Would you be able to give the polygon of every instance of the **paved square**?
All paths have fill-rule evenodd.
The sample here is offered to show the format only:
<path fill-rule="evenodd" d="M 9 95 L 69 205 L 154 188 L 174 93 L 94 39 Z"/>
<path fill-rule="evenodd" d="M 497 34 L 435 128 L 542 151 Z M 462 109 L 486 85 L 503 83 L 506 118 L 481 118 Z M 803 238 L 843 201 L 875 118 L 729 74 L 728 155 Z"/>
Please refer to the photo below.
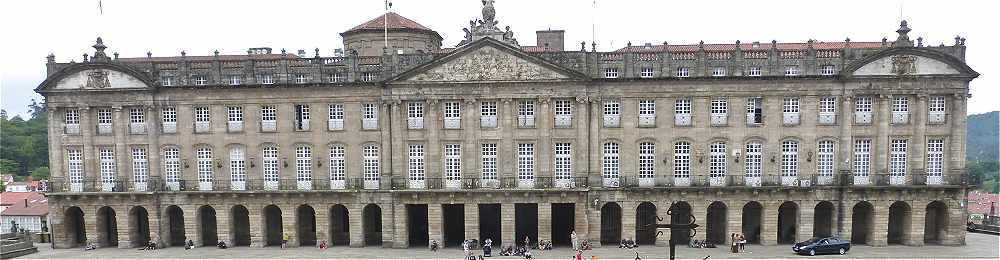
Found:
<path fill-rule="evenodd" d="M 437 252 L 421 249 L 385 249 L 336 247 L 321 251 L 315 248 L 297 248 L 281 249 L 276 247 L 260 248 L 234 248 L 222 250 L 211 247 L 203 247 L 185 251 L 182 247 L 173 247 L 152 251 L 142 251 L 135 249 L 125 249 L 109 248 L 87 251 L 80 249 L 51 249 L 49 244 L 38 244 L 39 253 L 17 258 L 22 259 L 162 259 L 170 258 L 183 259 L 239 258 L 244 259 L 317 259 L 324 258 L 347 259 L 461 259 L 463 251 L 454 249 L 444 249 Z M 846 256 L 832 255 L 820 258 L 840 259 L 869 258 L 877 259 L 892 258 L 918 258 L 931 259 L 954 258 L 981 259 L 1000 259 L 1000 236 L 971 233 L 967 237 L 967 246 L 939 246 L 929 245 L 921 247 L 900 246 L 896 245 L 885 247 L 855 246 Z M 769 246 L 759 246 L 753 245 L 748 247 L 748 253 L 732 254 L 727 252 L 727 248 L 705 249 L 693 249 L 685 247 L 678 247 L 678 259 L 702 259 L 710 255 L 712 260 L 717 258 L 738 259 L 750 258 L 759 259 L 794 258 L 805 257 L 792 254 L 789 245 Z M 585 259 L 590 259 L 591 254 L 600 259 L 634 259 L 635 253 L 630 250 L 619 249 L 615 247 L 606 247 L 584 252 Z M 549 251 L 532 251 L 536 259 L 569 259 L 572 255 L 572 250 L 564 247 Z M 643 259 L 665 259 L 667 247 L 641 247 L 637 250 Z M 522 259 L 518 257 L 499 257 L 495 256 L 487 259 Z"/>

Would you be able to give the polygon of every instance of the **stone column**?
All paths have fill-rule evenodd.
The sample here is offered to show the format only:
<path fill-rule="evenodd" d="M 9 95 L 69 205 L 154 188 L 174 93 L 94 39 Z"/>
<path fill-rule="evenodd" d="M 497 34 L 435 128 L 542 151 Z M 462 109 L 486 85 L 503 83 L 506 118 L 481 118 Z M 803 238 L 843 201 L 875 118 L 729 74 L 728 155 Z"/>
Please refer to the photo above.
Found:
<path fill-rule="evenodd" d="M 873 225 L 869 245 L 881 247 L 887 245 L 887 240 L 889 208 L 889 203 L 892 201 L 873 201 L 872 204 L 874 208 Z"/>
<path fill-rule="evenodd" d="M 363 208 L 365 204 L 356 204 L 348 204 L 347 206 L 349 209 L 349 227 L 350 247 L 363 247 L 365 244 L 364 238 L 363 219 Z"/>
<path fill-rule="evenodd" d="M 926 216 L 926 205 L 930 202 L 924 201 L 911 201 L 911 217 L 908 242 L 907 245 L 912 246 L 924 246 L 924 239 Z"/>
<path fill-rule="evenodd" d="M 393 205 L 390 203 L 382 203 L 378 206 L 382 209 L 381 220 L 382 225 L 381 228 L 382 237 L 381 235 L 382 245 L 383 248 L 389 248 L 393 247 L 393 243 L 395 236 L 395 230 L 392 225 L 395 221 L 395 211 Z"/>
<path fill-rule="evenodd" d="M 248 203 L 246 207 L 248 211 L 248 216 L 250 227 L 250 231 L 251 243 L 250 247 L 255 248 L 261 248 L 265 246 L 265 240 L 263 232 L 263 228 L 266 224 L 263 217 L 263 205 L 259 204 Z"/>
<path fill-rule="evenodd" d="M 742 226 L 743 207 L 746 202 L 739 200 L 733 200 L 731 201 L 727 201 L 727 227 L 726 246 L 730 246 L 732 242 L 731 233 L 743 233 Z"/>
<path fill-rule="evenodd" d="M 428 214 L 427 218 L 428 220 L 428 236 L 430 240 L 437 241 L 440 246 L 444 247 L 443 230 L 443 204 L 428 204 Z"/>
<path fill-rule="evenodd" d="M 154 243 L 159 247 L 165 245 L 161 238 L 161 230 L 163 230 L 160 224 L 161 222 L 159 216 L 160 216 L 161 208 L 147 207 L 147 215 L 150 241 Z"/>
<path fill-rule="evenodd" d="M 837 209 L 843 213 L 843 220 L 839 223 L 838 229 L 836 229 L 840 231 L 839 238 L 850 240 L 852 236 L 853 212 L 853 205 L 858 202 L 853 200 L 848 200 L 841 203 L 838 203 L 844 207 Z"/>
<path fill-rule="evenodd" d="M 657 216 L 664 218 L 663 222 L 656 224 L 665 224 L 670 222 L 670 216 L 665 213 L 670 209 L 670 207 L 673 201 L 669 200 L 654 202 L 657 209 Z M 671 233 L 670 229 L 659 229 L 658 231 L 664 232 L 657 238 L 656 245 L 661 247 L 665 246 L 669 246 L 669 241 L 671 237 Z"/>
<path fill-rule="evenodd" d="M 409 217 L 406 211 L 406 204 L 392 204 L 393 215 L 398 217 L 394 221 L 390 222 L 395 235 L 392 244 L 393 248 L 406 248 L 409 246 L 408 241 L 408 232 L 407 228 L 409 225 Z"/>
<path fill-rule="evenodd" d="M 550 105 L 550 98 L 538 98 L 539 109 L 536 110 L 536 119 L 537 131 L 536 148 L 535 152 L 536 156 L 536 161 L 541 163 L 536 163 L 536 179 L 539 177 L 548 178 L 552 178 L 554 175 L 552 171 L 553 166 L 552 159 L 554 155 L 551 138 L 554 124 L 554 114 Z M 553 185 L 552 179 L 548 179 L 548 182 L 540 185 Z M 545 179 L 540 179 L 535 182 L 547 181 Z M 545 240 L 550 240 L 550 237 Z"/>
<path fill-rule="evenodd" d="M 911 170 L 907 173 L 908 179 L 907 184 L 912 185 L 914 177 L 913 174 L 926 174 L 926 165 L 924 160 L 926 155 L 926 136 L 927 123 L 926 119 L 928 114 L 927 103 L 929 97 L 925 94 L 917 95 L 915 109 L 911 110 L 911 121 L 912 129 L 914 134 L 909 143 L 911 147 L 907 151 L 909 154 L 908 158 L 909 162 L 908 166 Z M 922 178 L 926 180 L 926 175 Z"/>
<path fill-rule="evenodd" d="M 966 97 L 964 93 L 956 93 L 953 97 L 953 103 L 951 112 L 946 120 L 951 123 L 949 143 L 946 147 L 947 151 L 946 155 L 945 174 L 953 175 L 962 174 L 965 168 L 966 144 L 966 137 L 967 121 L 966 112 L 967 106 L 966 101 Z M 955 183 L 947 183 L 954 185 Z"/>
<path fill-rule="evenodd" d="M 761 201 L 763 214 L 762 219 L 760 236 L 762 245 L 777 245 L 777 227 L 778 211 L 781 201 Z"/>
<path fill-rule="evenodd" d="M 889 132 L 891 116 L 891 112 L 889 104 L 891 103 L 891 97 L 887 95 L 878 95 L 876 99 L 877 104 L 877 108 L 874 112 L 873 124 L 876 128 L 876 133 L 872 146 L 871 175 L 888 173 L 888 160 Z M 876 181 L 875 177 L 871 177 L 871 181 Z"/>
<path fill-rule="evenodd" d="M 515 235 L 515 204 L 511 203 L 501 203 L 501 235 L 503 239 L 503 243 L 506 245 L 515 245 L 516 238 Z"/>
<path fill-rule="evenodd" d="M 701 226 L 695 235 L 693 239 L 702 240 L 706 240 L 708 236 L 707 228 L 707 224 L 709 220 L 708 215 L 708 201 L 696 200 L 698 201 L 690 201 L 691 211 L 691 215 L 696 217 L 697 221 L 698 221 L 705 225 Z"/>
<path fill-rule="evenodd" d="M 287 243 L 287 247 L 298 247 L 299 245 L 298 226 L 300 225 L 298 222 L 298 211 L 296 203 L 289 203 L 287 204 L 279 204 L 279 207 L 281 207 L 281 216 L 282 236 L 287 235 L 289 239 Z"/>
<path fill-rule="evenodd" d="M 597 214 L 589 208 L 591 204 L 588 202 L 584 201 L 584 203 L 577 203 L 574 208 L 576 218 L 575 223 L 574 230 L 576 231 L 579 242 L 590 240 L 593 237 L 592 234 L 596 234 L 589 229 L 589 225 L 592 214 Z"/>
<path fill-rule="evenodd" d="M 184 227 L 186 240 L 192 240 L 195 246 L 198 247 L 202 245 L 201 227 L 202 225 L 200 215 L 198 211 L 197 205 L 186 204 L 188 205 L 178 205 L 183 212 L 184 216 Z"/>
<path fill-rule="evenodd" d="M 797 233 L 796 242 L 804 240 L 812 237 L 814 233 L 814 227 L 815 207 L 816 201 L 798 201 L 798 217 L 796 225 Z"/>
<path fill-rule="evenodd" d="M 116 225 L 117 227 L 118 247 L 124 249 L 133 247 L 132 242 L 134 240 L 131 236 L 132 232 L 130 232 L 132 228 L 130 222 L 129 213 L 130 207 L 126 205 L 119 207 L 115 211 Z"/>
<path fill-rule="evenodd" d="M 634 240 L 636 239 L 636 223 L 637 203 L 633 201 L 622 201 L 624 202 L 619 202 L 622 210 L 621 214 L 622 214 L 621 224 L 622 230 L 621 237 L 625 239 L 629 239 Z"/>
<path fill-rule="evenodd" d="M 465 239 L 475 239 L 479 240 L 480 235 L 479 218 L 478 204 L 474 203 L 469 204 L 464 204 L 464 221 Z"/>
<path fill-rule="evenodd" d="M 504 178 L 516 178 L 516 169 L 517 165 L 516 156 L 516 145 L 514 141 L 514 133 L 517 128 L 516 115 L 517 117 L 517 108 L 514 100 L 508 98 L 504 98 L 499 105 L 498 112 L 498 119 L 499 129 L 503 139 L 498 141 L 498 176 L 503 182 Z M 513 220 L 513 204 L 510 204 L 511 210 L 507 211 L 506 205 L 502 205 L 502 211 L 505 214 L 509 213 L 511 220 Z M 504 234 L 504 241 L 514 241 L 513 239 L 507 240 Z M 506 232 L 506 227 L 502 232 Z M 513 233 L 509 236 L 513 238 Z M 512 228 L 510 232 L 514 232 Z M 504 185 L 501 181 L 501 185 Z"/>
<path fill-rule="evenodd" d="M 225 241 L 228 247 L 233 245 L 229 235 L 230 227 L 229 223 L 230 219 L 230 213 L 232 205 L 228 204 L 217 204 L 215 208 L 216 216 L 216 227 L 217 239 L 220 241 Z"/>
<path fill-rule="evenodd" d="M 330 216 L 329 214 L 331 205 L 325 204 L 316 204 L 315 213 L 316 228 L 316 232 L 317 246 L 321 241 L 326 241 L 328 246 L 331 244 L 330 237 L 329 238 L 330 232 L 329 228 L 330 226 Z"/>
<path fill-rule="evenodd" d="M 427 181 L 432 183 L 436 180 L 439 184 L 443 185 L 444 181 L 443 170 L 443 151 L 444 145 L 440 140 L 441 132 L 443 128 L 443 114 L 440 108 L 438 100 L 434 99 L 429 99 L 425 104 L 425 112 L 424 127 L 427 133 L 427 142 L 425 146 L 425 174 Z"/>
<path fill-rule="evenodd" d="M 547 202 L 542 202 L 538 204 L 537 215 L 538 213 L 537 222 L 538 238 L 530 238 L 533 240 L 532 243 L 537 243 L 538 240 L 542 240 L 551 241 L 552 237 L 551 219 L 552 215 L 552 204 Z"/>
<path fill-rule="evenodd" d="M 966 241 L 967 230 L 965 229 L 967 217 L 966 209 L 959 204 L 959 201 L 953 199 L 949 199 L 945 201 L 948 207 L 947 230 L 946 235 L 943 241 L 943 245 L 958 246 L 966 245 L 965 239 Z"/>

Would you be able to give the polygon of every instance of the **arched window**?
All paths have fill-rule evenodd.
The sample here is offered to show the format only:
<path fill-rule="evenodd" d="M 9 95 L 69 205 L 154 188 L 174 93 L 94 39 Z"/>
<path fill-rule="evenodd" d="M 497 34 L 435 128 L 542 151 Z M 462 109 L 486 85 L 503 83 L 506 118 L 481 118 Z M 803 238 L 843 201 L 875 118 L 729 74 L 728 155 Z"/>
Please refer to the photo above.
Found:
<path fill-rule="evenodd" d="M 638 155 L 639 153 L 638 164 L 638 178 L 643 179 L 651 179 L 655 177 L 655 144 L 651 142 L 643 142 L 639 144 Z"/>
<path fill-rule="evenodd" d="M 762 144 L 758 141 L 751 141 L 746 144 L 745 174 L 745 178 L 760 178 L 762 173 Z"/>

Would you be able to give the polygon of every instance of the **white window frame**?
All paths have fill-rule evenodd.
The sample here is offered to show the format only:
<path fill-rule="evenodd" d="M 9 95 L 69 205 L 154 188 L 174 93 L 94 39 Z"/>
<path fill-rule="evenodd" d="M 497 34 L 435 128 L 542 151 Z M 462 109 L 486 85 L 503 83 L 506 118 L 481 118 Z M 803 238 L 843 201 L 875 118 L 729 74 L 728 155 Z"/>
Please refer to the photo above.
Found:
<path fill-rule="evenodd" d="M 640 78 L 653 78 L 654 76 L 654 69 L 651 67 L 642 67 L 640 73 Z"/>
<path fill-rule="evenodd" d="M 79 109 L 69 108 L 64 111 L 64 127 L 65 125 L 64 132 L 66 134 L 80 134 L 80 113 Z"/>
<path fill-rule="evenodd" d="M 261 106 L 261 131 L 266 132 L 271 132 L 276 131 L 277 127 L 276 125 L 277 117 L 277 110 L 275 106 L 271 105 Z"/>
<path fill-rule="evenodd" d="M 238 132 L 243 130 L 244 122 L 242 106 L 227 106 L 227 129 L 231 132 Z"/>
<path fill-rule="evenodd" d="M 110 147 L 102 147 L 98 149 L 99 157 L 99 165 L 102 188 L 101 190 L 106 192 L 115 191 L 116 185 L 117 170 L 114 149 Z"/>
<path fill-rule="evenodd" d="M 98 134 L 111 134 L 113 130 L 113 120 L 112 109 L 108 108 L 102 108 L 97 110 L 97 118 Z"/>
<path fill-rule="evenodd" d="M 604 71 L 604 78 L 613 79 L 618 78 L 619 76 L 618 68 L 605 68 Z"/>
<path fill-rule="evenodd" d="M 618 100 L 605 100 L 603 103 L 603 126 L 610 128 L 620 127 L 621 115 L 621 102 Z"/>
<path fill-rule="evenodd" d="M 376 74 L 373 72 L 363 72 L 362 75 L 362 81 L 365 82 L 371 82 L 375 81 Z"/>
<path fill-rule="evenodd" d="M 909 98 L 905 96 L 895 96 L 892 98 L 891 109 L 891 117 L 892 115 L 891 124 L 904 124 L 908 123 L 909 115 Z"/>
<path fill-rule="evenodd" d="M 146 134 L 146 121 L 144 108 L 138 107 L 134 107 L 129 110 L 129 129 L 131 134 Z"/>
<path fill-rule="evenodd" d="M 497 128 L 498 126 L 497 120 L 498 104 L 496 101 L 482 101 L 480 104 L 480 123 L 481 128 Z"/>
<path fill-rule="evenodd" d="M 676 70 L 675 77 L 682 78 L 686 78 L 690 76 L 690 69 L 687 67 L 678 67 Z"/>
<path fill-rule="evenodd" d="M 754 77 L 758 77 L 762 75 L 762 71 L 760 67 L 759 67 L 753 66 L 755 67 L 750 67 L 748 71 L 747 76 Z"/>
<path fill-rule="evenodd" d="M 67 175 L 70 185 L 70 191 L 77 192 L 83 192 L 84 173 L 83 150 L 78 148 L 69 148 L 66 150 L 67 158 Z"/>
<path fill-rule="evenodd" d="M 945 166 L 945 140 L 939 138 L 927 139 L 927 167 L 926 165 L 927 173 L 927 184 L 932 185 L 943 184 L 943 178 Z"/>
<path fill-rule="evenodd" d="M 674 180 L 674 185 L 679 186 L 686 186 L 690 185 L 691 171 L 691 144 L 686 141 L 681 141 L 674 144 L 673 176 Z"/>
<path fill-rule="evenodd" d="M 493 185 L 498 185 L 498 145 L 495 143 L 483 143 L 480 145 L 481 157 L 481 178 L 485 187 L 496 187 Z"/>
<path fill-rule="evenodd" d="M 714 126 L 720 126 L 728 124 L 728 98 L 712 98 L 710 101 L 710 110 L 711 124 Z"/>
<path fill-rule="evenodd" d="M 762 105 L 764 100 L 760 97 L 748 97 L 746 105 L 747 121 L 747 125 L 754 126 L 758 126 L 764 123 L 763 107 Z"/>
<path fill-rule="evenodd" d="M 197 168 L 197 174 L 199 185 L 199 190 L 212 190 L 213 172 L 213 161 L 212 152 L 211 148 L 205 147 L 201 147 L 196 150 Z"/>
<path fill-rule="evenodd" d="M 310 128 L 311 115 L 310 110 L 310 106 L 305 104 L 297 104 L 293 107 L 295 115 L 295 118 L 293 118 L 294 122 L 294 126 L 296 131 L 308 131 Z"/>
<path fill-rule="evenodd" d="M 871 124 L 873 115 L 874 97 L 870 96 L 860 96 L 855 99 L 854 105 L 855 107 L 855 124 Z"/>
<path fill-rule="evenodd" d="M 603 187 L 620 187 L 621 183 L 620 182 L 620 144 L 613 142 L 608 142 L 603 144 L 602 171 Z"/>
<path fill-rule="evenodd" d="M 928 103 L 928 123 L 936 124 L 940 124 L 945 122 L 946 109 L 946 97 L 942 96 L 930 96 Z"/>
<path fill-rule="evenodd" d="M 276 190 L 278 187 L 280 179 L 279 154 L 279 150 L 278 146 L 269 145 L 262 147 L 262 167 L 261 167 L 265 190 Z"/>
<path fill-rule="evenodd" d="M 830 184 L 835 173 L 836 143 L 831 140 L 820 140 L 817 145 L 817 166 L 818 184 Z"/>
<path fill-rule="evenodd" d="M 656 127 L 656 100 L 652 99 L 642 99 L 638 101 L 638 121 L 639 119 L 638 127 Z"/>
<path fill-rule="evenodd" d="M 794 140 L 786 140 L 781 143 L 782 154 L 781 155 L 781 174 L 782 184 L 786 186 L 796 185 L 796 182 L 799 174 L 798 167 L 799 159 L 798 161 L 799 142 Z"/>
<path fill-rule="evenodd" d="M 444 162 L 443 162 L 445 186 L 448 188 L 460 188 L 462 179 L 462 166 L 461 162 L 462 158 L 461 148 L 461 144 L 445 144 L 443 149 L 444 155 Z"/>
<path fill-rule="evenodd" d="M 306 75 L 304 74 L 296 74 L 295 77 L 295 83 L 298 84 L 303 84 L 308 83 L 308 79 Z"/>
<path fill-rule="evenodd" d="M 207 77 L 203 75 L 196 75 L 194 78 L 195 85 L 202 86 L 207 85 L 208 83 Z"/>
<path fill-rule="evenodd" d="M 180 152 L 179 148 L 175 147 L 168 147 L 163 150 L 164 161 L 163 159 L 164 175 L 164 179 L 167 184 L 168 189 L 175 191 L 179 189 L 180 175 Z"/>
<path fill-rule="evenodd" d="M 826 96 L 820 98 L 818 111 L 819 115 L 819 124 L 831 125 L 836 123 L 837 111 L 837 97 L 833 96 Z"/>
<path fill-rule="evenodd" d="M 410 144 L 408 148 L 408 178 L 411 188 L 424 188 L 422 187 L 413 187 L 415 182 L 419 183 L 425 181 L 426 177 L 425 150 L 423 144 Z"/>
<path fill-rule="evenodd" d="M 257 76 L 257 80 L 259 84 L 268 85 L 273 85 L 274 83 L 274 79 L 272 74 L 260 74 L 258 75 Z"/>
<path fill-rule="evenodd" d="M 518 187 L 532 188 L 534 187 L 535 171 L 534 143 L 518 143 L 517 146 L 518 151 L 517 156 L 517 169 Z"/>
<path fill-rule="evenodd" d="M 572 118 L 573 114 L 572 110 L 572 101 L 567 99 L 558 99 L 553 101 L 554 103 L 554 117 L 555 127 L 572 127 Z"/>
<path fill-rule="evenodd" d="M 242 81 L 242 79 L 241 75 L 229 75 L 228 78 L 228 84 L 232 86 L 237 86 L 242 84 L 241 79 Z"/>
<path fill-rule="evenodd" d="M 727 76 L 727 72 L 725 67 L 715 67 L 714 69 L 713 67 L 712 76 L 715 77 L 722 77 Z"/>
<path fill-rule="evenodd" d="M 890 139 L 889 156 L 889 166 L 890 184 L 897 185 L 904 184 L 908 167 L 908 139 Z"/>
<path fill-rule="evenodd" d="M 366 130 L 371 130 L 378 129 L 378 119 L 379 113 L 378 108 L 378 104 L 372 103 L 362 103 L 362 128 Z"/>
<path fill-rule="evenodd" d="M 868 178 L 870 176 L 871 170 L 872 156 L 871 158 L 872 139 L 868 138 L 856 138 L 854 142 L 854 156 L 853 165 L 855 184 L 859 184 L 859 178 L 863 178 L 864 182 L 860 184 L 867 184 Z"/>
<path fill-rule="evenodd" d="M 572 147 L 571 143 L 565 142 L 558 142 L 553 145 L 554 158 L 553 160 L 554 178 L 557 184 L 561 181 L 572 181 Z M 565 187 L 565 183 L 562 187 Z"/>
<path fill-rule="evenodd" d="M 800 99 L 797 97 L 784 97 L 783 100 L 783 125 L 798 125 L 800 122 Z"/>
<path fill-rule="evenodd" d="M 176 133 L 176 126 L 177 118 L 176 107 L 171 106 L 161 107 L 161 125 L 163 133 Z"/>
<path fill-rule="evenodd" d="M 444 119 L 444 128 L 449 129 L 459 129 L 461 126 L 461 103 L 457 101 L 447 101 L 442 103 L 442 107 Z"/>
<path fill-rule="evenodd" d="M 328 104 L 328 130 L 334 131 L 335 130 L 344 130 L 344 108 L 343 104 L 335 103 L 337 104 Z"/>
<path fill-rule="evenodd" d="M 145 148 L 141 147 L 132 147 L 131 150 L 132 167 L 132 171 L 134 187 L 135 191 L 146 191 L 149 177 L 149 169 L 148 158 L 147 153 Z"/>
<path fill-rule="evenodd" d="M 329 178 L 331 182 L 331 188 L 339 189 L 343 189 L 346 181 L 346 147 L 339 145 L 332 145 L 329 150 Z"/>
<path fill-rule="evenodd" d="M 195 125 L 194 125 L 196 133 L 202 133 L 210 131 L 210 127 L 211 117 L 210 108 L 206 106 L 197 106 L 193 108 L 194 110 Z"/>
<path fill-rule="evenodd" d="M 763 171 L 763 144 L 758 141 L 748 141 L 745 146 L 745 168 L 744 181 L 747 186 L 760 186 L 761 182 L 761 178 Z"/>
<path fill-rule="evenodd" d="M 649 142 L 642 142 L 638 144 L 638 155 L 637 176 L 641 186 L 653 186 L 651 185 L 642 185 L 643 183 L 651 181 L 655 178 L 656 170 L 656 147 L 655 143 Z"/>
<path fill-rule="evenodd" d="M 161 85 L 164 86 L 174 86 L 175 82 L 174 81 L 174 77 L 172 76 L 161 76 L 160 81 L 161 79 Z"/>
<path fill-rule="evenodd" d="M 312 152 L 310 147 L 306 146 L 297 146 L 295 152 L 295 156 L 296 176 L 297 186 L 299 190 L 311 190 L 312 186 Z"/>
<path fill-rule="evenodd" d="M 727 144 L 724 142 L 712 142 L 709 147 L 709 178 L 725 178 L 727 171 Z"/>
<path fill-rule="evenodd" d="M 834 65 L 823 65 L 820 70 L 820 75 L 826 76 L 830 76 L 835 74 L 836 73 Z"/>
<path fill-rule="evenodd" d="M 535 128 L 535 101 L 531 100 L 518 100 L 518 127 L 523 128 Z"/>
<path fill-rule="evenodd" d="M 674 108 L 675 118 L 675 125 L 680 126 L 688 126 L 692 125 L 692 114 L 693 104 L 691 98 L 680 98 L 675 100 Z"/>
<path fill-rule="evenodd" d="M 231 190 L 246 190 L 245 184 L 247 179 L 246 166 L 246 156 L 245 147 L 241 145 L 236 145 L 230 148 L 229 159 Z"/>
<path fill-rule="evenodd" d="M 424 129 L 424 120 L 425 112 L 424 114 L 425 107 L 425 103 L 417 101 L 407 102 L 407 125 L 409 129 Z"/>
<path fill-rule="evenodd" d="M 379 189 L 381 176 L 380 175 L 380 161 L 379 146 L 372 144 L 363 146 L 362 152 L 362 171 L 365 189 Z"/>
<path fill-rule="evenodd" d="M 346 78 L 343 73 L 338 72 L 336 73 L 331 73 L 327 76 L 329 83 L 336 83 L 345 82 L 346 80 Z"/>
<path fill-rule="evenodd" d="M 798 66 L 795 65 L 785 66 L 785 76 L 797 76 L 801 75 L 801 73 Z"/>

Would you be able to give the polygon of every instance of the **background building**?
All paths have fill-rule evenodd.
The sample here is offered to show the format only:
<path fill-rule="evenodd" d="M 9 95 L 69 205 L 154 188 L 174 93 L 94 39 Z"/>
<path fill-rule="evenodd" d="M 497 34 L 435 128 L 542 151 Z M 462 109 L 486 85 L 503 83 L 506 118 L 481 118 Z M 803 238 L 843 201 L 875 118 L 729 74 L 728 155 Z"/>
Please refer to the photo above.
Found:
<path fill-rule="evenodd" d="M 16 228 L 26 230 L 37 234 L 43 231 L 48 232 L 48 223 L 47 219 L 49 211 L 49 206 L 46 199 L 42 193 L 38 192 L 4 192 L 2 195 L 2 202 L 0 202 L 0 229 L 1 233 L 10 233 L 12 226 L 16 224 Z"/>
<path fill-rule="evenodd" d="M 392 12 L 344 33 L 347 56 L 327 57 L 272 53 L 270 48 L 250 48 L 246 55 L 224 55 L 121 58 L 107 55 L 101 38 L 94 46 L 96 52 L 79 63 L 59 63 L 48 57 L 49 76 L 36 90 L 46 97 L 49 114 L 52 225 L 56 248 L 74 247 L 89 242 L 129 248 L 152 240 L 164 245 L 180 245 L 188 238 L 207 246 L 224 239 L 234 246 L 278 245 L 283 233 L 291 234 L 293 245 L 312 245 L 323 239 L 334 245 L 416 247 L 435 239 L 451 247 L 466 239 L 492 239 L 499 243 L 542 239 L 566 246 L 572 231 L 594 243 L 615 244 L 622 238 L 635 238 L 639 243 L 663 245 L 667 241 L 646 227 L 660 217 L 682 223 L 694 216 L 703 227 L 694 238 L 724 243 L 732 232 L 744 232 L 753 244 L 791 243 L 811 237 L 838 234 L 858 244 L 964 244 L 965 213 L 965 109 L 969 82 L 979 75 L 964 63 L 965 40 L 957 37 L 953 46 L 924 46 L 921 40 L 910 41 L 906 21 L 900 25 L 896 41 L 856 42 L 751 43 L 629 46 L 612 53 L 565 46 L 562 31 L 538 31 L 539 46 L 520 46 L 511 30 L 498 28 L 491 0 L 484 3 L 482 19 L 471 21 L 464 40 L 455 48 L 441 48 L 438 34 Z M 386 17 L 391 21 L 390 48 L 379 50 L 386 36 L 373 28 Z M 667 234 L 686 242 L 688 233 Z"/>

